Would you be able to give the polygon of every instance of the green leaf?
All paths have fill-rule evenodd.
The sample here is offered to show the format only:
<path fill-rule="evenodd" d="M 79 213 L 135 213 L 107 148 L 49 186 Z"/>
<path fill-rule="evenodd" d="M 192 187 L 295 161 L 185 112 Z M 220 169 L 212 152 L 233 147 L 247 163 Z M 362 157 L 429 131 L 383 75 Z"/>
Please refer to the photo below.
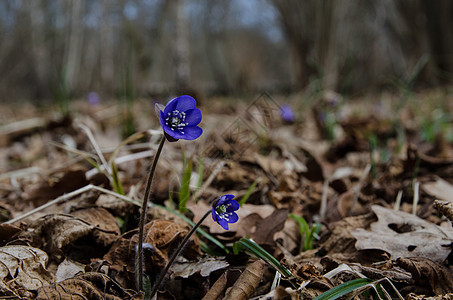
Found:
<path fill-rule="evenodd" d="M 182 213 L 186 212 L 186 205 L 190 196 L 190 178 L 191 178 L 193 162 L 191 157 L 188 162 L 183 175 L 183 180 L 182 184 L 180 188 L 179 201 L 179 211 Z"/>
<path fill-rule="evenodd" d="M 112 180 L 114 191 L 118 193 L 118 194 L 125 195 L 124 190 L 118 176 L 118 171 L 115 163 L 112 160 L 111 164 L 112 174 Z"/>
<path fill-rule="evenodd" d="M 248 189 L 245 195 L 240 199 L 239 204 L 241 206 L 246 202 L 254 190 L 257 184 L 260 179 L 261 178 L 257 178 Z"/>
<path fill-rule="evenodd" d="M 299 225 L 299 228 L 302 239 L 301 244 L 301 251 L 305 251 L 311 249 L 312 249 L 313 230 L 316 228 L 312 227 L 311 231 L 309 227 L 309 226 L 305 219 L 302 217 L 292 214 L 288 215 L 297 221 Z"/>
<path fill-rule="evenodd" d="M 201 189 L 203 178 L 204 166 L 203 157 L 200 157 L 199 161 L 198 170 L 198 175 L 199 175 L 196 189 L 197 191 Z"/>
<path fill-rule="evenodd" d="M 270 254 L 252 240 L 245 238 L 241 238 L 239 241 L 234 243 L 233 248 L 234 253 L 237 254 L 242 248 L 247 250 L 246 251 L 258 258 L 262 259 L 282 274 L 285 278 L 289 278 L 293 276 L 291 272 Z"/>
<path fill-rule="evenodd" d="M 350 281 L 346 282 L 335 287 L 314 298 L 314 300 L 334 300 L 347 294 L 357 289 L 367 285 L 371 283 L 372 281 L 371 279 L 365 278 L 357 278 L 359 279 L 354 279 Z"/>

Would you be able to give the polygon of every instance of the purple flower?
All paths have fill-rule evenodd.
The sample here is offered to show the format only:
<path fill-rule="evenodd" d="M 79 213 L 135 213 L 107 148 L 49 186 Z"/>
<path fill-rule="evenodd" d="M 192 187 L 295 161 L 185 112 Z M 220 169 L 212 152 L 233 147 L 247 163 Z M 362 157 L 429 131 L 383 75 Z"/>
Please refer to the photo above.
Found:
<path fill-rule="evenodd" d="M 201 121 L 202 117 L 201 111 L 196 107 L 196 100 L 190 96 L 185 95 L 175 98 L 168 102 L 164 108 L 157 104 L 158 109 L 159 119 L 165 135 L 168 141 L 173 142 L 178 140 L 178 139 L 193 140 L 199 137 L 203 131 L 198 125 Z"/>
<path fill-rule="evenodd" d="M 93 106 L 99 105 L 100 101 L 99 95 L 95 92 L 89 92 L 87 95 L 87 100 L 90 105 Z"/>
<path fill-rule="evenodd" d="M 284 105 L 280 107 L 280 114 L 282 119 L 286 122 L 290 123 L 294 122 L 295 117 L 293 111 L 289 105 Z"/>
<path fill-rule="evenodd" d="M 234 211 L 239 210 L 239 203 L 235 200 L 233 200 L 234 196 L 230 194 L 226 194 L 217 199 L 212 205 L 212 216 L 213 220 L 223 227 L 225 230 L 229 230 L 228 223 L 234 223 L 238 221 L 238 215 Z"/>

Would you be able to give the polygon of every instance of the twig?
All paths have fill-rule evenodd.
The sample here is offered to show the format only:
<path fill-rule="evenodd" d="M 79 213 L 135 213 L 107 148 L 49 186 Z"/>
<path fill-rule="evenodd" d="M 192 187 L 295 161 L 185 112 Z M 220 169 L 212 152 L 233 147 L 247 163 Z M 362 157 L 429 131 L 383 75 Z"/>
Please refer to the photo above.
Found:
<path fill-rule="evenodd" d="M 102 152 L 93 135 L 90 129 L 85 125 L 81 123 L 78 123 L 77 126 L 81 128 L 85 133 L 89 139 L 97 154 L 101 161 L 104 166 L 105 170 L 110 174 L 112 173 L 111 169 L 106 160 Z"/>
<path fill-rule="evenodd" d="M 195 192 L 191 198 L 192 201 L 195 201 L 196 198 L 197 200 L 210 185 L 220 171 L 221 171 L 225 164 L 225 161 L 220 161 L 215 167 L 213 171 L 208 178 L 203 184 L 201 188 L 197 191 Z"/>
<path fill-rule="evenodd" d="M 139 206 L 141 205 L 141 203 L 130 198 L 116 193 L 106 189 L 90 184 L 74 191 L 56 198 L 55 199 L 44 204 L 20 216 L 10 220 L 3 223 L 6 224 L 11 224 L 21 220 L 27 217 L 45 209 L 51 206 L 68 200 L 85 192 L 92 190 L 96 190 L 106 194 L 112 195 L 125 201 L 133 204 Z"/>

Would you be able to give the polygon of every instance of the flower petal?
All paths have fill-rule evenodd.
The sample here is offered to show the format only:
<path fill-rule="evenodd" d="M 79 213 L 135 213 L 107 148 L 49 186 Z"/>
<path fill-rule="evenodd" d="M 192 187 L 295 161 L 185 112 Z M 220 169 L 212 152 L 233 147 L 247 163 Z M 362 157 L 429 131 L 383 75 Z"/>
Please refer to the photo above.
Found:
<path fill-rule="evenodd" d="M 231 212 L 235 211 L 239 209 L 239 203 L 235 200 L 227 200 L 225 203 L 226 208 L 226 212 Z"/>
<path fill-rule="evenodd" d="M 229 220 L 228 223 L 235 223 L 237 222 L 239 218 L 237 214 L 233 212 L 232 211 L 232 215 L 229 216 Z"/>
<path fill-rule="evenodd" d="M 185 118 L 185 122 L 189 125 L 186 126 L 195 126 L 199 124 L 201 122 L 202 118 L 202 114 L 200 110 L 201 109 L 195 108 L 193 109 L 188 110 L 184 113 L 186 114 Z"/>
<path fill-rule="evenodd" d="M 165 107 L 164 114 L 166 115 L 170 112 L 177 110 L 180 112 L 184 112 L 190 109 L 192 109 L 196 107 L 196 101 L 193 97 L 185 95 L 183 95 L 175 98 L 169 101 Z"/>
<path fill-rule="evenodd" d="M 228 224 L 228 222 L 226 220 L 222 219 L 218 219 L 217 223 L 222 226 L 225 230 L 228 230 L 229 229 Z"/>
<path fill-rule="evenodd" d="M 166 134 L 175 139 L 187 139 L 185 133 L 187 132 L 182 133 L 177 130 L 171 130 L 171 127 L 167 126 L 162 126 Z"/>
<path fill-rule="evenodd" d="M 222 196 L 216 201 L 218 202 L 214 202 L 213 205 L 215 207 L 217 207 L 223 204 L 229 200 L 234 198 L 236 196 L 229 194 L 227 194 Z"/>
<path fill-rule="evenodd" d="M 187 140 L 194 140 L 198 138 L 203 132 L 203 131 L 200 127 L 196 126 L 192 126 L 190 127 L 185 127 L 184 130 L 184 134 L 182 134 L 179 138 Z M 173 134 L 172 136 L 174 137 Z"/>
<path fill-rule="evenodd" d="M 213 221 L 217 222 L 217 215 L 214 208 L 213 210 L 212 208 L 212 215 Z"/>

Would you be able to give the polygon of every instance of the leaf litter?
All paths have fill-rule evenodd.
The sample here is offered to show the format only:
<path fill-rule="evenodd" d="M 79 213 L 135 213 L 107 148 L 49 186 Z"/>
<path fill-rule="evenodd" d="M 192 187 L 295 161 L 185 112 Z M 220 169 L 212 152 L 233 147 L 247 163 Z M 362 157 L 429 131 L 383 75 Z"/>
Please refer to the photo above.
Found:
<path fill-rule="evenodd" d="M 271 113 L 263 118 L 261 105 L 269 99 L 262 96 L 251 104 L 252 109 L 222 110 L 220 105 L 201 108 L 206 117 L 201 125 L 206 132 L 197 143 L 176 143 L 167 147 L 158 168 L 145 233 L 145 272 L 152 281 L 164 267 L 169 256 L 192 227 L 185 220 L 169 210 L 177 207 L 179 189 L 184 173 L 182 160 L 193 157 L 192 177 L 202 179 L 201 189 L 192 183 L 185 217 L 196 223 L 219 194 L 234 194 L 238 200 L 248 193 L 247 202 L 238 210 L 239 219 L 227 232 L 208 218 L 201 228 L 228 248 L 241 238 L 250 238 L 276 258 L 292 272 L 293 277 L 288 280 L 279 279 L 272 267 L 242 252 L 236 255 L 228 253 L 203 235 L 193 237 L 171 269 L 158 295 L 158 299 L 263 299 L 309 299 L 352 279 L 365 277 L 374 280 L 388 279 L 405 299 L 449 299 L 453 292 L 452 260 L 453 143 L 440 133 L 430 142 L 423 140 L 421 124 L 407 117 L 423 113 L 427 105 L 407 105 L 396 122 L 388 116 L 370 113 L 371 104 L 352 102 L 340 107 L 333 140 L 328 141 L 327 125 L 317 118 L 324 107 L 307 108 L 293 124 L 287 124 Z M 141 299 L 144 295 L 134 291 L 135 251 L 139 211 L 150 157 L 157 147 L 158 131 L 143 132 L 117 148 L 122 140 L 119 135 L 120 117 L 111 114 L 112 108 L 105 107 L 111 117 L 104 118 L 102 113 L 80 105 L 72 117 L 55 118 L 54 112 L 21 120 L 11 115 L 10 126 L 1 126 L 0 171 L 0 215 L 3 223 L 38 208 L 35 212 L 14 222 L 0 224 L 0 297 L 47 299 L 80 295 L 90 299 Z M 113 193 L 109 170 L 97 157 L 98 172 L 85 158 L 98 156 L 100 148 L 107 161 L 118 161 L 117 168 L 126 196 Z M 290 213 L 304 218 L 311 227 L 317 222 L 323 225 L 313 241 L 313 249 L 299 252 L 303 237 Z M 144 101 L 136 101 L 137 123 L 142 130 L 159 127 L 157 118 L 144 117 L 143 111 L 154 112 Z M 398 297 L 387 282 L 382 281 L 382 287 L 394 297 Z M 200 156 L 204 159 L 203 174 L 197 173 Z M 396 123 L 403 131 L 405 139 L 400 139 Z M 378 142 L 373 146 L 371 136 L 376 136 Z M 83 189 L 90 184 L 98 188 Z M 247 193 L 253 183 L 256 188 Z"/>

